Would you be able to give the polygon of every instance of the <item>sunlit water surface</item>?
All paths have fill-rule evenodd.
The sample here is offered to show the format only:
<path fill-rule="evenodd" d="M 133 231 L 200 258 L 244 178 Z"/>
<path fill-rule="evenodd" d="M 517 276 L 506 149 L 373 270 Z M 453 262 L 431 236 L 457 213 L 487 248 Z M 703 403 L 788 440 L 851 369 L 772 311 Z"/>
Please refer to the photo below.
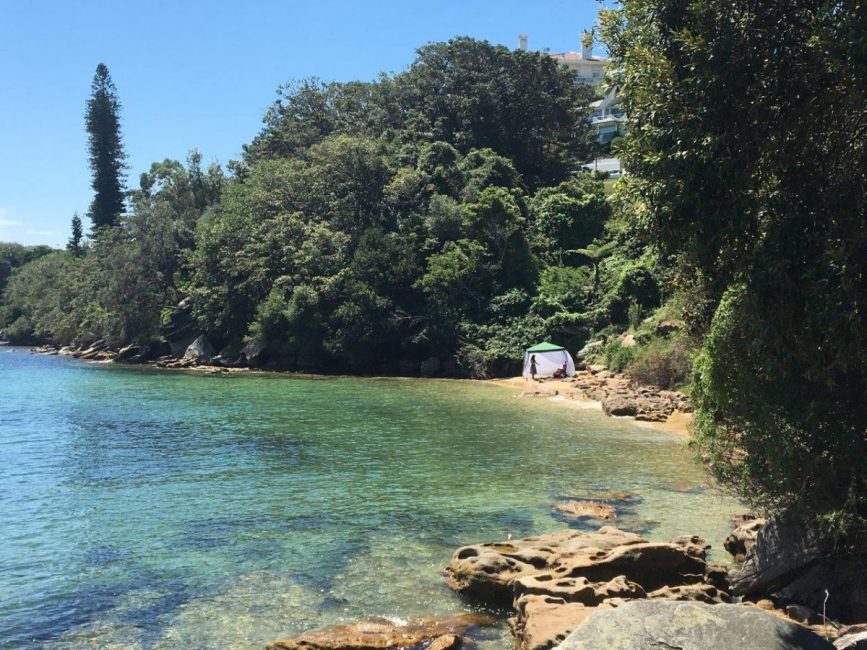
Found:
<path fill-rule="evenodd" d="M 549 531 L 569 525 L 554 516 L 550 507 L 562 495 L 590 495 L 609 489 L 636 495 L 617 524 L 657 540 L 688 532 L 703 535 L 718 548 L 737 506 L 711 489 L 680 438 L 586 411 L 555 407 L 546 400 L 516 398 L 514 389 L 474 382 L 249 375 L 217 376 L 91 364 L 0 347 L 0 648 L 262 648 L 269 640 L 374 614 L 405 619 L 424 614 L 446 614 L 469 608 L 446 587 L 440 573 L 456 546 Z M 503 623 L 477 637 L 481 649 L 509 647 L 508 630 Z"/>

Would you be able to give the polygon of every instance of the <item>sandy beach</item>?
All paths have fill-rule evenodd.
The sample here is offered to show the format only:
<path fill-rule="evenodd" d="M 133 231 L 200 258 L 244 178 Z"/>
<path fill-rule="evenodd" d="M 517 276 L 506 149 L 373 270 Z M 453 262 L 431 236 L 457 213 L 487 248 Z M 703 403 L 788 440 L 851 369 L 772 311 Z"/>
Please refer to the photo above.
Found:
<path fill-rule="evenodd" d="M 553 408 L 566 408 L 602 411 L 602 403 L 586 396 L 583 391 L 575 386 L 572 379 L 556 379 L 532 380 L 522 377 L 489 380 L 492 383 L 518 390 L 517 397 L 526 398 L 531 397 L 547 399 L 551 403 Z M 692 414 L 676 411 L 670 415 L 666 422 L 652 422 L 640 421 L 628 416 L 621 418 L 633 421 L 637 426 L 669 432 L 686 438 L 691 435 Z"/>

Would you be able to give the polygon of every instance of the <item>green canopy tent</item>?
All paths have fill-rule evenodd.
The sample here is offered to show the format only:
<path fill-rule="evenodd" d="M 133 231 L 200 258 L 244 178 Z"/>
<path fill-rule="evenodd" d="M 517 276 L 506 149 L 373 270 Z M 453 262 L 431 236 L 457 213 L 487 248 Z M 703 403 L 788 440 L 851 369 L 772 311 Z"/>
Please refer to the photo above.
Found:
<path fill-rule="evenodd" d="M 570 377 L 575 375 L 574 360 L 564 347 L 547 342 L 543 342 L 528 348 L 525 352 L 523 371 L 523 376 L 527 377 L 531 376 L 531 362 L 535 361 L 536 377 L 552 377 L 557 370 L 562 369 L 565 363 L 566 369 L 566 376 Z"/>

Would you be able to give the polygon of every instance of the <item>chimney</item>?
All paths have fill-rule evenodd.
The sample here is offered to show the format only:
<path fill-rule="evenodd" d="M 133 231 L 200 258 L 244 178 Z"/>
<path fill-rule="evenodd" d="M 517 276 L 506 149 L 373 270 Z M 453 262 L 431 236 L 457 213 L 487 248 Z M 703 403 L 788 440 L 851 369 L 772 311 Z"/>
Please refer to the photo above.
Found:
<path fill-rule="evenodd" d="M 522 51 L 527 51 L 528 35 L 523 33 L 518 36 L 518 49 Z"/>
<path fill-rule="evenodd" d="M 592 58 L 594 35 L 592 31 L 583 31 L 581 39 L 581 43 L 582 47 L 581 51 L 582 59 L 587 60 Z"/>

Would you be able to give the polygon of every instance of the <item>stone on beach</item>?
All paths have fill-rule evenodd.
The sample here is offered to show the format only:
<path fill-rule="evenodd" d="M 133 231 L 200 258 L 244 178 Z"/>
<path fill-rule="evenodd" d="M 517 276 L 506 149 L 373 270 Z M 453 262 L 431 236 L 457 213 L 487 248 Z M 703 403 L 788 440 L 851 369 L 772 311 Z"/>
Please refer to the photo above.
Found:
<path fill-rule="evenodd" d="M 215 356 L 216 352 L 206 336 L 202 334 L 193 341 L 187 348 L 182 359 L 192 361 L 195 363 L 207 364 Z"/>

